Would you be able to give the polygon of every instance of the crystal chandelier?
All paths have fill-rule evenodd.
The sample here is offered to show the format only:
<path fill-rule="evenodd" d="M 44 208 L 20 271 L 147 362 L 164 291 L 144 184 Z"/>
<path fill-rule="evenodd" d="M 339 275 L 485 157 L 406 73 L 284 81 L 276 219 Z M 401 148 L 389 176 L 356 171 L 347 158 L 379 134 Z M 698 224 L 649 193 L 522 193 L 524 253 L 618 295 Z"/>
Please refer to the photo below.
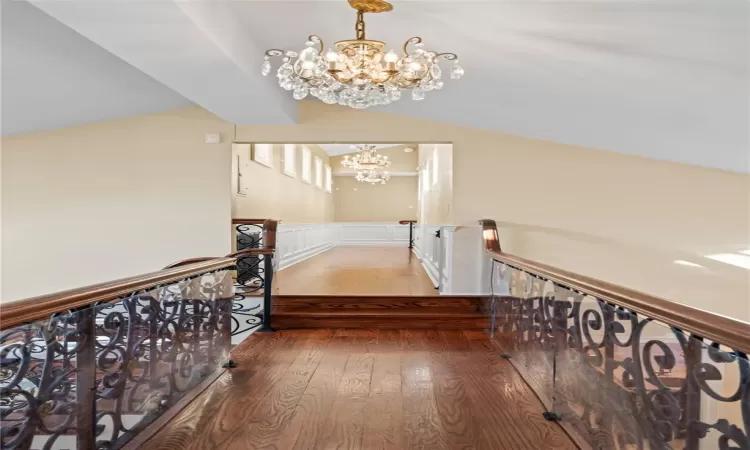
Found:
<path fill-rule="evenodd" d="M 376 105 L 386 105 L 401 98 L 401 91 L 410 89 L 413 100 L 424 100 L 426 92 L 443 89 L 442 70 L 439 64 L 440 60 L 454 61 L 450 75 L 452 79 L 459 79 L 464 73 L 456 54 L 424 51 L 421 37 L 412 37 L 404 43 L 402 56 L 391 50 L 384 53 L 385 42 L 365 39 L 364 13 L 377 13 L 390 11 L 393 5 L 383 0 L 349 0 L 350 5 L 358 12 L 355 26 L 356 36 L 355 40 L 343 40 L 335 43 L 336 50 L 330 49 L 324 54 L 324 44 L 318 36 L 311 35 L 306 43 L 306 48 L 300 52 L 271 49 L 266 52 L 261 72 L 266 77 L 271 71 L 270 57 L 282 56 L 282 64 L 277 71 L 279 85 L 286 90 L 293 91 L 293 97 L 299 101 L 311 95 L 329 104 L 339 104 L 361 109 Z"/>
<path fill-rule="evenodd" d="M 359 171 L 355 177 L 356 181 L 363 182 L 374 184 L 385 184 L 390 178 L 389 172 L 379 172 L 376 170 L 366 170 L 364 171 Z"/>
<path fill-rule="evenodd" d="M 375 145 L 365 145 L 359 146 L 353 145 L 350 147 L 358 152 L 351 160 L 347 154 L 340 163 L 345 167 L 357 170 L 355 179 L 360 182 L 368 182 L 372 184 L 385 184 L 390 178 L 389 174 L 383 170 L 390 166 L 391 162 L 387 156 L 377 154 L 377 150 Z"/>
<path fill-rule="evenodd" d="M 391 162 L 388 158 L 389 157 L 378 154 L 375 145 L 367 145 L 357 146 L 353 145 L 350 147 L 358 152 L 355 156 L 349 159 L 349 155 L 345 155 L 341 163 L 345 167 L 357 170 L 371 170 L 384 169 L 389 166 L 390 166 Z"/>

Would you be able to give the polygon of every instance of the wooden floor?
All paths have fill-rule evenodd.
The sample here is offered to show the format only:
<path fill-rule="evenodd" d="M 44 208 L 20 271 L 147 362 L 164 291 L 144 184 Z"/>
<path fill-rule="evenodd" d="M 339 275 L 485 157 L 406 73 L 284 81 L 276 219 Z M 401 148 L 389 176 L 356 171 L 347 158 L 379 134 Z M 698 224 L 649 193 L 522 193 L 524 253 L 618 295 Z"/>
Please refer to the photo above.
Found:
<path fill-rule="evenodd" d="M 253 334 L 231 353 L 240 366 L 224 374 L 163 429 L 139 448 L 147 450 L 208 449 L 317 449 L 446 449 L 531 450 L 576 448 L 558 425 L 544 420 L 540 403 L 507 360 L 500 358 L 498 348 L 480 331 L 358 330 L 315 329 Z"/>
<path fill-rule="evenodd" d="M 278 272 L 273 282 L 275 295 L 360 295 L 377 296 L 382 295 L 405 296 L 435 296 L 437 291 L 416 257 L 408 248 L 394 247 L 336 247 L 332 249 Z"/>

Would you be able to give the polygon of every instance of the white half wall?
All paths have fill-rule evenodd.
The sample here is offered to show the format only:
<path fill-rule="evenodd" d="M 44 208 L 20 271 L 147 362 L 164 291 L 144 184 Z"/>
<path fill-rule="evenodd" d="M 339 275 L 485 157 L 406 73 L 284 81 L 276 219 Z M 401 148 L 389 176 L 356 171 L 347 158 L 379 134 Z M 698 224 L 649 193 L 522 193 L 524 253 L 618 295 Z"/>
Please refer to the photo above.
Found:
<path fill-rule="evenodd" d="M 440 288 L 441 294 L 456 295 L 487 295 L 491 294 L 490 281 L 491 260 L 487 255 L 485 251 L 481 228 L 477 226 L 463 227 L 443 226 L 441 230 L 440 268 L 441 280 Z"/>
<path fill-rule="evenodd" d="M 281 270 L 337 246 L 369 246 L 402 247 L 407 248 L 409 243 L 409 226 L 396 223 L 336 223 L 314 224 L 288 224 L 280 223 L 277 232 L 277 243 L 276 264 L 277 270 Z"/>
<path fill-rule="evenodd" d="M 332 248 L 336 245 L 336 233 L 337 229 L 329 224 L 288 224 L 281 223 L 278 228 L 277 235 L 276 265 L 277 270 L 281 270 Z"/>
<path fill-rule="evenodd" d="M 441 248 L 440 239 L 436 236 L 436 232 L 440 230 L 440 226 L 434 225 L 415 224 L 415 241 L 413 251 L 420 260 L 426 272 L 435 286 L 440 286 L 440 252 Z"/>
<path fill-rule="evenodd" d="M 415 243 L 413 251 L 420 260 L 426 272 L 434 284 L 439 287 L 440 295 L 485 295 L 490 293 L 490 261 L 484 250 L 481 229 L 477 227 L 461 227 L 441 225 L 425 225 L 415 224 Z"/>

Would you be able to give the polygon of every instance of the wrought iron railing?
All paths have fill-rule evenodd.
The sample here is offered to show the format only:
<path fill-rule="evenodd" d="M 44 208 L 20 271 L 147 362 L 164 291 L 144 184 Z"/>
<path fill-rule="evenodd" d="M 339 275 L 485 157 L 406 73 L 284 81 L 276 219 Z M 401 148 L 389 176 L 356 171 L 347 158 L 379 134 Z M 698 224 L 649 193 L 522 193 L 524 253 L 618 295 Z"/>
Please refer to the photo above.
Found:
<path fill-rule="evenodd" d="M 193 393 L 200 384 L 216 377 L 229 356 L 233 289 L 232 274 L 235 264 L 234 258 L 217 258 L 157 272 L 152 274 L 14 303 L 3 307 L 0 340 L 0 433 L 2 449 L 117 449 L 142 431 L 159 416 L 165 414 L 182 398 Z"/>
<path fill-rule="evenodd" d="M 750 324 L 706 312 L 507 254 L 501 251 L 494 221 L 483 221 L 485 242 L 492 261 L 491 333 L 511 362 L 537 394 L 547 410 L 545 417 L 559 422 L 580 446 L 601 449 L 750 449 Z"/>
<path fill-rule="evenodd" d="M 411 249 L 414 247 L 414 226 L 416 222 L 415 220 L 401 220 L 398 224 L 404 225 L 408 225 L 409 227 L 409 244 L 408 248 Z"/>
<path fill-rule="evenodd" d="M 277 222 L 273 221 L 257 219 L 233 219 L 232 224 L 234 228 L 236 249 L 237 263 L 237 270 L 232 332 L 232 336 L 242 336 L 257 328 L 263 331 L 272 331 L 271 322 L 272 280 L 275 267 L 273 261 L 277 227 Z M 272 250 L 264 252 L 252 250 Z"/>
<path fill-rule="evenodd" d="M 264 301 L 262 315 L 253 316 L 251 330 L 271 331 L 270 315 L 276 221 L 266 219 L 262 226 L 259 245 L 253 245 L 224 257 L 201 257 L 180 261 L 158 272 L 2 305 L 0 313 L 0 449 L 118 449 L 131 440 L 143 439 L 158 428 L 155 420 L 166 421 L 226 369 L 236 366 L 229 358 L 233 339 L 246 318 L 236 305 L 251 292 L 262 292 Z M 252 258 L 259 259 L 263 266 L 240 263 Z"/>

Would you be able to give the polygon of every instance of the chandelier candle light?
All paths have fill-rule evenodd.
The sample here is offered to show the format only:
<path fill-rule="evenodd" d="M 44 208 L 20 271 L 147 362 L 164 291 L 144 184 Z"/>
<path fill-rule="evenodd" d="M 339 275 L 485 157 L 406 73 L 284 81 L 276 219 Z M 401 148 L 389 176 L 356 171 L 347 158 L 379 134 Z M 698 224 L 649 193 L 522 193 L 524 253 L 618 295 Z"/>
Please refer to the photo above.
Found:
<path fill-rule="evenodd" d="M 423 100 L 426 92 L 443 89 L 442 70 L 439 64 L 440 60 L 454 61 L 450 74 L 452 79 L 459 79 L 464 73 L 456 54 L 424 51 L 421 37 L 412 37 L 404 43 L 402 56 L 391 50 L 384 53 L 385 42 L 366 39 L 364 14 L 392 11 L 392 5 L 384 0 L 349 0 L 350 6 L 358 11 L 355 27 L 356 39 L 335 42 L 336 50 L 330 49 L 324 54 L 324 43 L 318 36 L 311 35 L 306 43 L 306 48 L 299 53 L 276 49 L 268 50 L 260 72 L 266 77 L 271 71 L 270 57 L 282 57 L 282 63 L 277 72 L 278 82 L 283 89 L 292 91 L 295 99 L 302 100 L 309 94 L 329 104 L 339 104 L 361 109 L 376 105 L 386 105 L 401 98 L 401 91 L 411 89 L 412 100 Z"/>
<path fill-rule="evenodd" d="M 383 170 L 390 166 L 391 162 L 388 157 L 378 154 L 375 145 L 367 145 L 357 146 L 353 145 L 350 147 L 358 152 L 351 160 L 347 154 L 341 162 L 344 167 L 358 170 L 355 179 L 360 182 L 367 182 L 373 184 L 385 184 L 390 178 L 390 174 Z"/>

